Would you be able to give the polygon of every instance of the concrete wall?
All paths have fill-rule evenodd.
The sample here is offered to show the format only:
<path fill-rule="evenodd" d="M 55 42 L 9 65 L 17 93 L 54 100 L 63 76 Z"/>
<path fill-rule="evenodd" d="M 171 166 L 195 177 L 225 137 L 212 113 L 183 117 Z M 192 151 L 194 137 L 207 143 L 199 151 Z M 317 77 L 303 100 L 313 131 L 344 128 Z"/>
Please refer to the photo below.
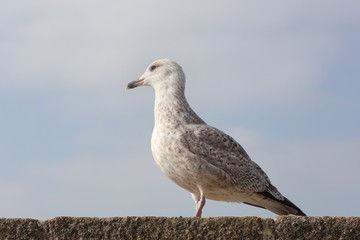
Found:
<path fill-rule="evenodd" d="M 283 217 L 277 217 L 276 220 L 253 217 L 230 217 L 208 218 L 196 219 L 198 218 L 186 218 L 178 217 L 174 218 L 154 217 L 127 217 L 105 218 L 84 218 L 58 217 L 50 220 L 42 221 L 30 219 L 14 219 L 0 218 L 0 239 L 98 239 L 310 239 L 314 240 L 319 239 L 352 239 L 360 240 L 360 217 L 294 217 L 285 216 Z"/>

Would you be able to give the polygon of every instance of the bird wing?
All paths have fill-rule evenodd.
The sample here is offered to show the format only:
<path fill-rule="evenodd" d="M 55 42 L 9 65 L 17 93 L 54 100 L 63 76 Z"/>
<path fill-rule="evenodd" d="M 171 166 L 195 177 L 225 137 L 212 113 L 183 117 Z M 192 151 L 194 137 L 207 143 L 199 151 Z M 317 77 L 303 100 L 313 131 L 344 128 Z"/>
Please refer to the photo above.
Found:
<path fill-rule="evenodd" d="M 232 137 L 213 127 L 203 124 L 198 125 L 191 125 L 188 130 L 184 132 L 183 139 L 189 150 L 208 164 L 209 164 L 221 170 L 230 177 L 234 184 L 244 191 L 253 192 L 262 192 L 268 190 L 272 186 L 268 177 L 264 171 L 254 162 L 250 158 L 249 156 L 240 144 L 235 141 Z M 282 198 L 282 195 L 276 190 L 273 194 L 274 196 Z"/>
<path fill-rule="evenodd" d="M 188 130 L 184 132 L 183 139 L 189 150 L 208 165 L 212 166 L 216 173 L 224 179 L 230 179 L 233 184 L 241 191 L 246 192 L 251 196 L 250 201 L 244 203 L 263 208 L 266 208 L 275 213 L 280 215 L 287 214 L 306 216 L 298 207 L 286 198 L 278 191 L 276 187 L 272 185 L 269 178 L 259 165 L 252 161 L 244 149 L 232 137 L 213 127 L 203 124 L 191 125 Z"/>

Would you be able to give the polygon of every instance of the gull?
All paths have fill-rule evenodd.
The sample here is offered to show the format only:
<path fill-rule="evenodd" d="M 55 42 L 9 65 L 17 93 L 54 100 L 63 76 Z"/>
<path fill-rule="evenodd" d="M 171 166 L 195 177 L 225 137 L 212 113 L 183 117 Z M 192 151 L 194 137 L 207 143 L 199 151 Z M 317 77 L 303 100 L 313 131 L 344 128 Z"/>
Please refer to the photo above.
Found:
<path fill-rule="evenodd" d="M 141 86 L 150 86 L 155 90 L 154 125 L 151 140 L 151 149 L 155 162 L 165 174 L 178 185 L 191 193 L 196 205 L 196 217 L 201 217 L 203 208 L 207 199 L 218 201 L 242 203 L 266 209 L 278 215 L 293 215 L 306 216 L 303 211 L 280 193 L 257 163 L 252 160 L 242 146 L 231 137 L 218 129 L 208 125 L 192 110 L 185 97 L 185 75 L 181 66 L 173 60 L 161 59 L 155 61 L 149 65 L 143 75 L 137 80 L 131 82 L 127 85 L 127 89 L 132 89 Z"/>

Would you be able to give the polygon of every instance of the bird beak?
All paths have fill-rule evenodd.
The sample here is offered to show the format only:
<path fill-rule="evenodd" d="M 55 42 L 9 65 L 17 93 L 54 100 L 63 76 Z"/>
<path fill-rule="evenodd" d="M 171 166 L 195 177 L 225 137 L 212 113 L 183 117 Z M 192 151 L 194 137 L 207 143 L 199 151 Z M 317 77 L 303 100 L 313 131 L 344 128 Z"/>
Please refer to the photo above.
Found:
<path fill-rule="evenodd" d="M 129 83 L 128 82 L 127 89 L 131 89 L 135 88 L 144 84 L 144 78 L 143 78 L 136 80 Z"/>

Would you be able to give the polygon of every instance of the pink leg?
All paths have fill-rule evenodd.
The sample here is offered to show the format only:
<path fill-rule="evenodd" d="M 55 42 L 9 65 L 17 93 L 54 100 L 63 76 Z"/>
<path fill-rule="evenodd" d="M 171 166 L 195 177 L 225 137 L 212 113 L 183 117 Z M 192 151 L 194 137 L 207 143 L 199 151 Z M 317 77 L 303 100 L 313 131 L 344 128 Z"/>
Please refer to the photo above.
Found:
<path fill-rule="evenodd" d="M 206 200 L 203 194 L 201 193 L 200 199 L 196 202 L 196 217 L 197 217 L 201 218 L 202 214 L 202 210 L 205 204 Z"/>

